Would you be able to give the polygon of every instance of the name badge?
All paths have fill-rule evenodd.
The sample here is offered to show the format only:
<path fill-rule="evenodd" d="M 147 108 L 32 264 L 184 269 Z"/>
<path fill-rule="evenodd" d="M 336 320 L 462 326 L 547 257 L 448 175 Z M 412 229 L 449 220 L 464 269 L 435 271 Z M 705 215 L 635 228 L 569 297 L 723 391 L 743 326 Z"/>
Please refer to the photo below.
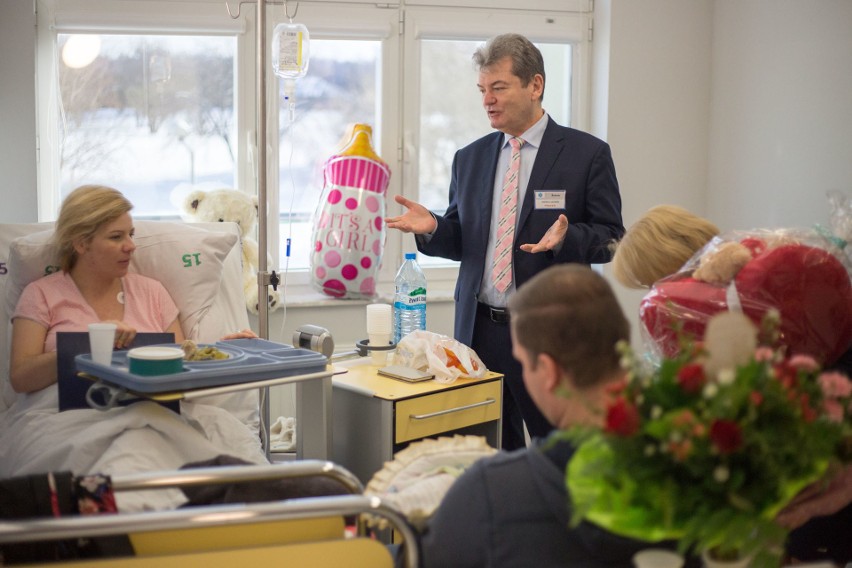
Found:
<path fill-rule="evenodd" d="M 539 190 L 535 192 L 535 209 L 543 209 L 547 210 L 560 209 L 565 209 L 566 190 Z"/>

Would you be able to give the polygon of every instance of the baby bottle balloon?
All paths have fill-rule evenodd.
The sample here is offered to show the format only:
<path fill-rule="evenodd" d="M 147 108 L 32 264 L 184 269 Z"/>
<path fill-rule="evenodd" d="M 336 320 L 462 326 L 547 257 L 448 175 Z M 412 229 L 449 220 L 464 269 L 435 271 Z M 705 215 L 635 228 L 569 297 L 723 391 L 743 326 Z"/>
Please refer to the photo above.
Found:
<path fill-rule="evenodd" d="M 332 297 L 354 299 L 368 299 L 374 297 L 385 241 L 386 231 L 383 221 L 386 209 L 385 196 L 391 172 L 389 168 L 373 149 L 371 140 L 372 128 L 365 124 L 355 124 L 345 148 L 327 160 L 324 170 L 324 186 L 313 220 L 311 267 L 311 279 L 313 287 Z"/>

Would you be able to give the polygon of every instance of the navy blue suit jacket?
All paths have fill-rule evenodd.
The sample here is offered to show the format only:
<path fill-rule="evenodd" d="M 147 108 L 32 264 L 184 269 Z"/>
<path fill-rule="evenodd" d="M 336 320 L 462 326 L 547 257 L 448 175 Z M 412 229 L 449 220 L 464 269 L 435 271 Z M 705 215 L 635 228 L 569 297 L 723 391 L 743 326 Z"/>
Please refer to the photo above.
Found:
<path fill-rule="evenodd" d="M 556 263 L 605 263 L 611 259 L 610 243 L 621 238 L 625 231 L 621 214 L 621 200 L 609 145 L 587 133 L 559 125 L 549 118 L 532 170 L 519 218 L 513 248 L 514 283 L 518 287 L 542 270 Z M 429 242 L 417 238 L 418 249 L 425 254 L 461 261 L 455 293 L 456 308 L 454 332 L 456 339 L 469 346 L 472 340 L 477 300 L 486 261 L 485 254 L 489 236 L 496 166 L 504 138 L 503 132 L 493 132 L 459 150 L 453 160 L 448 209 L 444 216 L 436 216 L 439 225 Z M 564 213 L 570 223 L 561 251 L 532 254 L 520 251 L 520 244 L 537 244 L 559 215 Z M 565 209 L 534 209 L 536 190 L 565 190 Z"/>

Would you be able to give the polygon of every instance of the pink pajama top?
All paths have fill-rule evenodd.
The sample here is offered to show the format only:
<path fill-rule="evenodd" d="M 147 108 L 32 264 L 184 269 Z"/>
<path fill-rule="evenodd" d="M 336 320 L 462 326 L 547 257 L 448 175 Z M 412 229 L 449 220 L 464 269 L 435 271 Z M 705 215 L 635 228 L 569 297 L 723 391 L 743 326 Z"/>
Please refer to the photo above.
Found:
<path fill-rule="evenodd" d="M 27 285 L 20 297 L 13 318 L 26 318 L 43 325 L 48 331 L 44 346 L 44 352 L 54 351 L 56 347 L 56 333 L 68 331 L 87 331 L 88 324 L 100 321 L 96 313 L 85 300 L 68 273 L 59 272 L 41 278 Z M 141 332 L 163 332 L 178 317 L 179 311 L 169 294 L 159 281 L 134 273 L 128 273 L 122 280 L 125 308 L 123 322 Z"/>

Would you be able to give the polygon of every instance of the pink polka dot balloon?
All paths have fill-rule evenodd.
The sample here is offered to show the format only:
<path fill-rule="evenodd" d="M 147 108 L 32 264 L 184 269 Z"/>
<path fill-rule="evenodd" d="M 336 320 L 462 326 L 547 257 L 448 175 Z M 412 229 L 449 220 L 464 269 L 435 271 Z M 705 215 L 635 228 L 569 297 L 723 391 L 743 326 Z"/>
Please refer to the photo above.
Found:
<path fill-rule="evenodd" d="M 313 287 L 332 297 L 347 299 L 369 299 L 375 296 L 375 287 L 386 237 L 386 231 L 383 221 L 386 209 L 385 196 L 391 172 L 389 168 L 374 151 L 371 144 L 371 126 L 359 124 L 354 126 L 350 142 L 340 153 L 328 159 L 325 165 L 323 190 L 314 216 L 312 241 L 315 246 L 310 258 Z"/>

